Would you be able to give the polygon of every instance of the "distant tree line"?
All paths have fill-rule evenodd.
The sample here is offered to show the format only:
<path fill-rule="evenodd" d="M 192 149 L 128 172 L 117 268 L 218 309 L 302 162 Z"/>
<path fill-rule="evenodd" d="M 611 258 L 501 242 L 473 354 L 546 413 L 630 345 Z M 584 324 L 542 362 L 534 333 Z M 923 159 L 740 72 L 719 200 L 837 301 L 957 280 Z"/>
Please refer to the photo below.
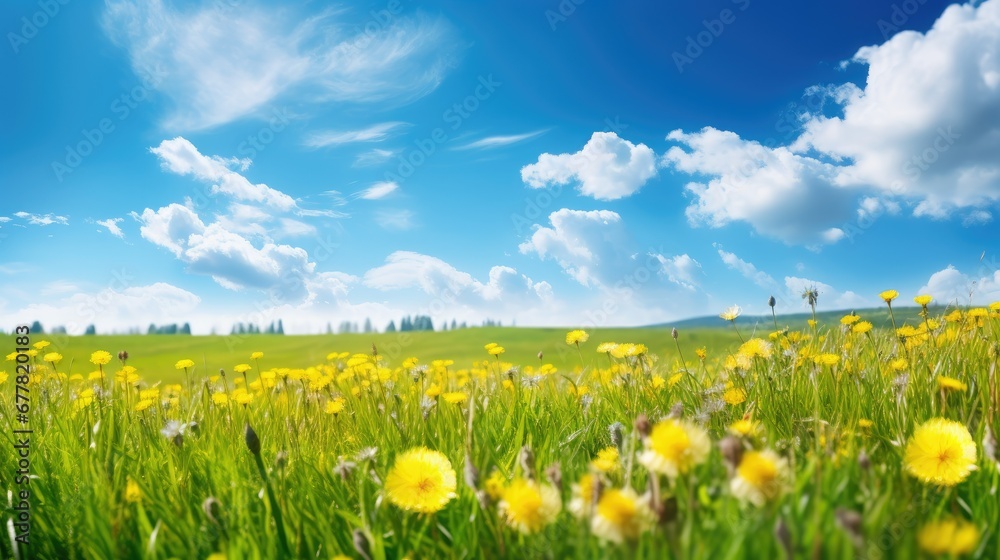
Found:
<path fill-rule="evenodd" d="M 245 334 L 266 334 L 285 335 L 282 320 L 280 319 L 276 322 L 272 321 L 263 331 L 258 325 L 251 323 L 247 323 L 239 322 L 233 325 L 230 335 Z"/>
<path fill-rule="evenodd" d="M 147 330 L 147 335 L 174 335 L 178 334 L 185 335 L 191 335 L 190 324 L 186 322 L 179 327 L 176 323 L 161 325 L 150 324 Z"/>

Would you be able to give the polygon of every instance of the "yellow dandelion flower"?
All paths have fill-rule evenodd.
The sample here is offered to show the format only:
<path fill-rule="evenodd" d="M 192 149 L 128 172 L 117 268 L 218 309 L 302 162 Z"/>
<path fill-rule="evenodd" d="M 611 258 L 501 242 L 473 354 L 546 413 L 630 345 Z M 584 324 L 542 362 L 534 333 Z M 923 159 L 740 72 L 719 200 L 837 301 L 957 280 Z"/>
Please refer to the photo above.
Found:
<path fill-rule="evenodd" d="M 684 372 L 679 372 L 671 376 L 667 381 L 668 387 L 671 388 L 675 387 L 682 379 L 684 375 Z"/>
<path fill-rule="evenodd" d="M 428 397 L 432 398 L 436 397 L 442 393 L 442 389 L 440 385 L 436 383 L 433 383 L 426 389 L 425 394 Z"/>
<path fill-rule="evenodd" d="M 494 342 L 492 342 L 485 345 L 484 344 L 484 349 L 488 352 L 489 352 L 494 348 L 498 346 L 498 344 Z"/>
<path fill-rule="evenodd" d="M 629 540 L 635 540 L 644 532 L 652 528 L 655 521 L 655 517 L 646 500 L 637 495 L 630 487 L 621 490 L 611 489 L 603 492 L 598 502 L 591 524 L 591 531 L 602 540 L 619 543 Z"/>
<path fill-rule="evenodd" d="M 63 357 L 62 355 L 56 352 L 51 352 L 44 355 L 43 361 L 52 363 L 54 367 L 56 363 L 57 364 L 62 361 Z"/>
<path fill-rule="evenodd" d="M 256 351 L 251 354 L 250 359 L 253 360 L 259 360 L 263 358 L 264 357 L 264 353 L 260 351 Z"/>
<path fill-rule="evenodd" d="M 863 334 L 867 333 L 872 330 L 873 326 L 871 322 L 865 321 L 861 321 L 853 325 L 852 332 L 856 334 Z"/>
<path fill-rule="evenodd" d="M 112 357 L 110 353 L 102 350 L 91 353 L 90 362 L 95 365 L 106 365 L 111 362 Z"/>
<path fill-rule="evenodd" d="M 221 406 L 228 404 L 229 396 L 224 392 L 219 392 L 212 395 L 212 400 L 216 405 Z"/>
<path fill-rule="evenodd" d="M 341 397 L 337 397 L 330 400 L 326 403 L 325 410 L 326 413 L 336 415 L 344 411 L 346 403 L 345 399 Z"/>
<path fill-rule="evenodd" d="M 823 353 L 818 355 L 813 358 L 816 365 L 835 366 L 840 362 L 840 356 L 836 354 L 827 353 Z"/>
<path fill-rule="evenodd" d="M 755 358 L 770 358 L 772 351 L 772 346 L 769 342 L 759 338 L 751 338 L 742 344 L 738 349 L 737 353 L 752 359 Z"/>
<path fill-rule="evenodd" d="M 6 382 L 9 377 L 9 375 L 4 371 L 0 371 L 0 384 Z"/>
<path fill-rule="evenodd" d="M 863 418 L 858 420 L 858 427 L 862 429 L 867 429 L 871 428 L 874 424 L 871 420 Z"/>
<path fill-rule="evenodd" d="M 94 390 L 89 388 L 81 391 L 77 394 L 77 398 L 75 404 L 76 408 L 79 410 L 91 405 L 94 401 Z"/>
<path fill-rule="evenodd" d="M 95 381 L 103 379 L 105 376 L 103 372 L 101 371 L 94 371 L 90 373 L 89 372 L 87 379 L 90 381 Z"/>
<path fill-rule="evenodd" d="M 914 298 L 914 302 L 923 307 L 927 307 L 933 300 L 933 296 L 924 294 L 925 295 L 919 295 Z"/>
<path fill-rule="evenodd" d="M 614 351 L 618 344 L 613 342 L 603 342 L 597 346 L 596 350 L 598 353 L 609 354 Z"/>
<path fill-rule="evenodd" d="M 742 310 L 737 304 L 728 308 L 718 316 L 723 319 L 727 321 L 734 321 L 742 314 Z"/>
<path fill-rule="evenodd" d="M 909 366 L 908 362 L 906 358 L 896 358 L 890 362 L 890 368 L 894 371 L 901 371 L 906 370 Z"/>
<path fill-rule="evenodd" d="M 456 474 L 448 458 L 442 453 L 422 447 L 406 451 L 397 457 L 385 480 L 385 489 L 390 502 L 403 510 L 424 513 L 434 513 L 444 508 L 456 495 Z"/>
<path fill-rule="evenodd" d="M 498 506 L 499 514 L 509 526 L 524 534 L 530 534 L 538 532 L 546 526 L 554 522 L 562 508 L 561 498 L 558 491 L 551 486 L 520 478 L 513 481 L 505 488 L 501 501 Z"/>
<path fill-rule="evenodd" d="M 253 368 L 248 364 L 239 364 L 234 366 L 233 370 L 238 374 L 242 374 L 248 372 Z"/>
<path fill-rule="evenodd" d="M 42 340 L 33 344 L 34 349 L 40 351 L 51 345 L 51 342 L 46 340 Z"/>
<path fill-rule="evenodd" d="M 770 449 L 760 451 L 749 451 L 744 454 L 730 485 L 733 495 L 739 499 L 753 504 L 759 507 L 780 495 L 788 475 L 788 465 L 786 460 Z"/>
<path fill-rule="evenodd" d="M 650 380 L 650 386 L 655 390 L 661 389 L 662 387 L 666 385 L 666 380 L 662 376 L 658 375 L 654 375 Z"/>
<path fill-rule="evenodd" d="M 468 399 L 468 395 L 464 392 L 447 392 L 440 395 L 447 403 L 454 404 L 459 404 L 464 402 Z"/>
<path fill-rule="evenodd" d="M 504 353 L 505 353 L 505 349 L 501 346 L 495 346 L 489 350 L 488 353 L 494 356 L 498 356 Z"/>
<path fill-rule="evenodd" d="M 695 353 L 697 357 L 701 360 L 705 360 L 707 356 L 707 348 L 705 347 L 700 347 L 695 350 Z"/>
<path fill-rule="evenodd" d="M 690 471 L 693 467 L 705 461 L 711 449 L 711 441 L 707 432 L 702 427 L 685 420 L 666 419 L 656 424 L 644 442 L 646 448 L 638 455 L 638 462 L 652 472 L 666 475 L 673 478 Z"/>
<path fill-rule="evenodd" d="M 589 338 L 589 334 L 582 330 L 573 330 L 568 332 L 566 336 L 566 344 L 571 345 L 578 344 L 586 342 Z"/>
<path fill-rule="evenodd" d="M 253 399 L 253 394 L 249 393 L 244 390 L 240 390 L 239 392 L 235 392 L 232 396 L 233 400 L 240 404 L 245 406 L 249 404 Z"/>
<path fill-rule="evenodd" d="M 723 395 L 723 400 L 730 405 L 737 405 L 743 403 L 746 399 L 746 394 L 744 390 L 739 388 L 732 388 L 725 391 Z"/>
<path fill-rule="evenodd" d="M 616 447 L 608 447 L 599 451 L 596 458 L 590 462 L 591 467 L 600 472 L 610 473 L 620 469 L 619 452 Z"/>
<path fill-rule="evenodd" d="M 899 293 L 895 290 L 887 290 L 880 293 L 879 296 L 884 302 L 891 305 L 891 301 L 899 297 Z"/>
<path fill-rule="evenodd" d="M 130 478 L 127 482 L 124 496 L 126 501 L 130 503 L 136 503 L 142 500 L 142 493 L 138 484 Z"/>
<path fill-rule="evenodd" d="M 942 375 L 937 377 L 937 382 L 939 389 L 952 391 L 965 392 L 968 388 L 966 384 L 957 379 Z"/>
<path fill-rule="evenodd" d="M 963 481 L 976 467 L 977 449 L 969 431 L 963 424 L 942 418 L 934 418 L 917 427 L 906 447 L 904 459 L 906 470 L 924 483 L 942 486 L 953 486 Z"/>
<path fill-rule="evenodd" d="M 731 424 L 728 429 L 732 434 L 745 437 L 754 435 L 758 430 L 758 425 L 752 420 L 748 418 L 744 418 Z"/>
<path fill-rule="evenodd" d="M 503 474 L 498 470 L 494 469 L 487 478 L 484 483 L 484 489 L 489 497 L 494 501 L 499 499 L 503 494 L 507 481 Z"/>
<path fill-rule="evenodd" d="M 175 369 L 179 370 L 186 369 L 192 369 L 195 365 L 195 361 L 188 359 L 183 359 L 178 361 L 175 365 Z"/>
<path fill-rule="evenodd" d="M 138 401 L 134 407 L 135 412 L 141 412 L 151 407 L 156 402 L 152 399 L 143 399 Z"/>
<path fill-rule="evenodd" d="M 949 555 L 955 557 L 973 552 L 978 546 L 980 539 L 980 531 L 975 525 L 964 520 L 948 519 L 928 523 L 919 530 L 917 537 L 918 544 L 923 551 L 933 555 Z"/>
<path fill-rule="evenodd" d="M 849 314 L 844 316 L 839 320 L 842 325 L 852 325 L 860 320 L 860 316 L 853 314 Z"/>

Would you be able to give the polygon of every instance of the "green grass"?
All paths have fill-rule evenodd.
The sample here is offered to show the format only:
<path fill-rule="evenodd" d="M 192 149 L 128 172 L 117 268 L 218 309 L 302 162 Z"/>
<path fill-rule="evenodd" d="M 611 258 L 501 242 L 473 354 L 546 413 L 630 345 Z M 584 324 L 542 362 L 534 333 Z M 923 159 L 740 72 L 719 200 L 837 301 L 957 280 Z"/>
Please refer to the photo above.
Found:
<path fill-rule="evenodd" d="M 979 536 L 968 557 L 1000 559 L 1000 469 L 981 443 L 988 430 L 998 433 L 996 361 L 1000 338 L 1000 316 L 920 333 L 906 345 L 892 332 L 879 328 L 867 335 L 849 335 L 835 322 L 802 339 L 777 340 L 768 357 L 749 358 L 735 369 L 725 364 L 739 346 L 733 328 L 681 330 L 680 340 L 687 363 L 680 363 L 668 329 L 610 329 L 594 332 L 581 349 L 586 369 L 577 371 L 581 355 L 564 344 L 564 329 L 474 329 L 444 333 L 414 333 L 404 348 L 397 335 L 349 335 L 330 337 L 248 337 L 229 349 L 223 337 L 82 337 L 60 340 L 60 373 L 91 372 L 90 351 L 128 349 L 142 379 L 134 384 L 114 382 L 115 360 L 104 383 L 60 378 L 39 361 L 31 385 L 32 532 L 29 558 L 279 558 L 362 558 L 354 542 L 364 540 L 369 558 L 782 558 L 786 544 L 794 558 L 919 558 L 917 533 L 933 520 L 959 518 L 973 524 Z M 673 411 L 707 431 L 712 443 L 703 460 L 675 479 L 657 476 L 658 499 L 643 498 L 665 512 L 621 545 L 602 540 L 590 518 L 578 519 L 568 511 L 574 488 L 600 450 L 618 444 L 620 467 L 600 476 L 604 492 L 628 486 L 643 494 L 654 478 L 635 458 L 645 445 L 634 425 L 641 414 L 657 422 Z M 904 455 L 916 427 L 937 416 L 967 425 L 977 452 L 976 470 L 952 488 L 926 484 L 906 472 Z M 421 445 L 444 453 L 457 473 L 456 496 L 435 514 L 401 511 L 383 485 L 399 454 Z M 504 482 L 533 475 L 544 484 L 558 464 L 562 512 L 535 533 L 523 534 L 509 527 L 496 499 L 481 499 L 485 479 L 495 470 Z M 718 444 L 725 439 L 743 451 L 773 449 L 790 467 L 761 505 L 748 504 L 732 486 L 733 474 Z M 275 377 L 275 387 L 234 390 L 233 364 L 248 362 L 252 351 L 264 351 L 261 369 L 318 367 Z M 0 379 L 0 447 L 14 447 L 14 371 Z M 657 358 L 611 358 L 594 352 L 599 341 L 646 343 Z M 159 382 L 183 379 L 172 365 L 184 357 L 199 362 L 194 379 L 177 393 L 164 384 L 158 397 L 139 392 Z M 368 358 L 322 364 L 329 351 L 369 353 L 373 341 L 389 359 L 377 366 Z M 0 452 L 0 491 L 17 492 L 15 453 Z M 732 424 L 747 416 L 758 425 L 754 434 L 735 440 L 726 439 Z M 171 422 L 198 422 L 181 440 L 160 433 Z M 558 371 L 539 378 L 532 377 L 539 349 Z M 486 341 L 504 345 L 502 360 L 524 365 L 517 371 L 485 353 Z M 243 431 L 248 422 L 260 439 L 260 456 L 252 455 Z M 967 388 L 946 393 L 938 387 L 938 375 L 954 377 Z M 467 461 L 481 473 L 474 487 L 462 481 Z M 14 555 L 10 538 L 0 536 L 0 559 Z M 454 405 L 430 388 L 467 395 Z M 857 530 L 848 530 L 837 519 L 856 514 Z M 428 367 L 402 368 L 403 358 L 411 355 Z M 343 398 L 343 412 L 327 415 L 326 405 Z M 694 347 L 710 348 L 705 364 L 694 357 Z M 815 361 L 818 354 L 836 355 L 836 366 Z M 207 382 L 220 366 L 229 372 L 225 380 Z M 533 464 L 517 460 L 524 447 L 532 450 Z M 433 366 L 436 358 L 455 359 L 454 367 Z M 228 404 L 213 403 L 213 396 L 228 390 Z M 246 374 L 252 384 L 260 382 L 256 368 Z M 610 433 L 620 425 L 622 439 L 616 443 Z M 5 501 L 4 518 L 15 513 Z M 234 403 L 249 394 L 247 407 Z M 780 526 L 788 541 L 775 537 Z"/>
<path fill-rule="evenodd" d="M 263 367 L 306 367 L 325 362 L 327 354 L 334 352 L 371 353 L 372 343 L 391 364 L 398 365 L 403 359 L 413 356 L 424 362 L 445 358 L 454 360 L 460 368 L 489 357 L 483 347 L 486 343 L 497 342 L 506 348 L 505 360 L 520 364 L 540 364 L 536 354 L 542 352 L 544 361 L 562 369 L 571 369 L 580 365 L 580 352 L 564 343 L 566 329 L 496 327 L 461 329 L 455 331 L 287 336 L 267 335 L 215 336 L 148 335 L 106 335 L 51 338 L 55 349 L 66 357 L 60 371 L 87 374 L 95 368 L 87 361 L 93 351 L 104 350 L 116 355 L 121 349 L 129 351 L 129 361 L 145 379 L 172 382 L 184 379 L 184 373 L 173 368 L 176 361 L 187 358 L 195 361 L 199 374 L 216 374 L 221 367 L 230 372 L 236 364 L 248 363 L 251 352 L 262 351 L 265 355 Z M 591 331 L 591 342 L 624 341 L 646 344 L 654 354 L 670 359 L 676 356 L 677 350 L 669 328 L 611 328 Z M 694 348 L 706 346 L 715 353 L 740 342 L 732 329 L 701 329 L 686 332 L 681 347 L 687 360 L 694 360 Z M 595 359 L 595 343 L 583 348 L 583 358 L 589 363 Z"/>

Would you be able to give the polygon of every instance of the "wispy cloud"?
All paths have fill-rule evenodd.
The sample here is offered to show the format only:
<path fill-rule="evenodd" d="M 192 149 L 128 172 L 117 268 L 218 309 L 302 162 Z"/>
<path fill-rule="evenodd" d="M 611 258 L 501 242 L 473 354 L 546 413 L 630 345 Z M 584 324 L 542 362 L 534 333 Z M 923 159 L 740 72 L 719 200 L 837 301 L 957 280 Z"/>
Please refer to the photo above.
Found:
<path fill-rule="evenodd" d="M 381 164 L 389 160 L 396 155 L 399 151 L 376 148 L 360 154 L 356 156 L 353 165 L 356 167 L 367 167 Z"/>
<path fill-rule="evenodd" d="M 400 189 L 397 183 L 389 181 L 379 182 L 364 190 L 357 193 L 357 196 L 362 199 L 369 200 L 376 200 L 381 199 Z"/>
<path fill-rule="evenodd" d="M 542 135 L 548 130 L 539 130 L 522 134 L 508 135 L 498 135 L 486 137 L 476 141 L 460 146 L 453 148 L 457 150 L 482 149 L 490 149 L 509 145 Z"/>
<path fill-rule="evenodd" d="M 28 224 L 33 225 L 45 226 L 55 224 L 68 225 L 68 218 L 65 216 L 57 215 L 49 213 L 45 214 L 37 214 L 21 211 L 14 213 L 15 217 L 25 220 Z"/>
<path fill-rule="evenodd" d="M 390 137 L 395 130 L 408 124 L 401 122 L 386 122 L 373 125 L 362 129 L 341 131 L 322 131 L 311 134 L 304 141 L 304 145 L 314 148 L 343 145 L 343 144 L 384 141 Z"/>
<path fill-rule="evenodd" d="M 199 8 L 181 7 L 159 0 L 107 0 L 103 23 L 108 36 L 127 51 L 136 74 L 144 74 L 155 68 L 158 78 L 154 87 L 174 102 L 175 111 L 163 125 L 172 130 L 200 130 L 264 112 L 266 105 L 294 95 L 296 102 L 327 103 L 331 101 L 407 103 L 436 89 L 457 59 L 456 33 L 445 18 L 422 15 L 395 15 L 376 26 L 367 26 L 348 11 L 330 9 L 306 17 L 290 8 L 243 5 L 237 10 L 220 10 L 210 2 Z"/>
<path fill-rule="evenodd" d="M 97 220 L 95 223 L 106 228 L 110 233 L 116 237 L 124 239 L 124 233 L 117 224 L 123 221 L 123 218 L 111 218 L 106 220 Z"/>
<path fill-rule="evenodd" d="M 401 231 L 410 230 L 415 226 L 414 215 L 413 211 L 402 209 L 404 210 L 385 210 L 376 212 L 374 216 L 376 223 L 384 229 Z"/>

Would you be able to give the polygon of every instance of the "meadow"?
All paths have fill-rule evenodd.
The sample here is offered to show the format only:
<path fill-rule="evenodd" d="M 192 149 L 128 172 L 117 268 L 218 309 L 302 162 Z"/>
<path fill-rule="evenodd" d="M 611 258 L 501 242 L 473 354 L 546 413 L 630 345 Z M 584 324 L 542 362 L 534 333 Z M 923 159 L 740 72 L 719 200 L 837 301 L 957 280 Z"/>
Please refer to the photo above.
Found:
<path fill-rule="evenodd" d="M 1000 346 L 1000 303 L 980 308 L 914 308 L 892 316 L 887 308 L 790 320 L 742 322 L 737 308 L 724 311 L 717 327 L 577 330 L 502 328 L 378 335 L 203 337 L 155 336 L 33 337 L 0 368 L 0 422 L 6 451 L 16 446 L 15 383 L 24 382 L 30 392 L 30 545 L 16 543 L 13 523 L 0 541 L 0 556 L 27 558 L 583 558 L 1000 558 L 996 406 L 999 388 L 995 373 Z M 18 515 L 17 455 L 0 453 L 6 520 Z M 31 368 L 26 376 L 14 370 L 19 359 Z M 899 304 L 898 295 L 887 291 L 882 298 Z"/>

